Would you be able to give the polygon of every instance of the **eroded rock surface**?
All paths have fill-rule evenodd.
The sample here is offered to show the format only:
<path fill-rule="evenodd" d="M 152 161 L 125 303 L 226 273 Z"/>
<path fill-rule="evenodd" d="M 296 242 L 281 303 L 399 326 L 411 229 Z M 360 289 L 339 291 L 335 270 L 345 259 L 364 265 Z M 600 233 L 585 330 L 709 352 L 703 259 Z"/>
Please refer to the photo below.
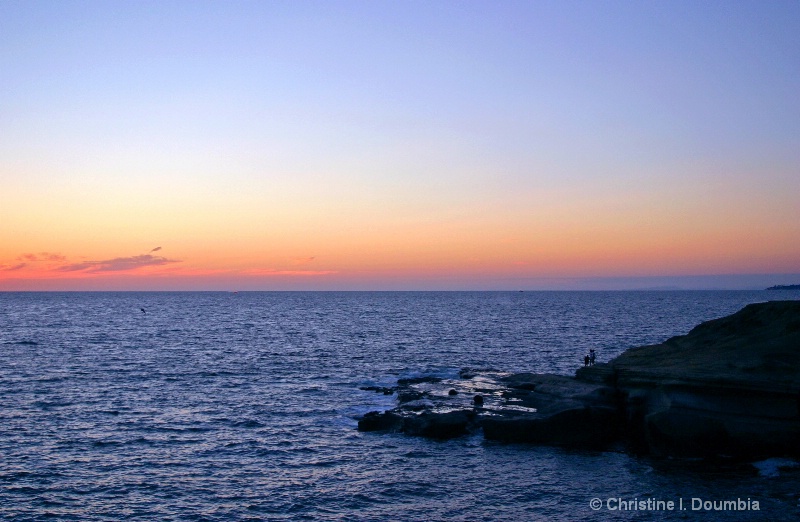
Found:
<path fill-rule="evenodd" d="M 628 350 L 610 363 L 616 388 L 620 391 L 627 432 L 636 448 L 658 454 L 693 456 L 723 455 L 748 456 L 800 454 L 800 301 L 777 301 L 750 305 L 733 315 L 701 324 L 686 335 L 672 338 L 661 344 Z"/>

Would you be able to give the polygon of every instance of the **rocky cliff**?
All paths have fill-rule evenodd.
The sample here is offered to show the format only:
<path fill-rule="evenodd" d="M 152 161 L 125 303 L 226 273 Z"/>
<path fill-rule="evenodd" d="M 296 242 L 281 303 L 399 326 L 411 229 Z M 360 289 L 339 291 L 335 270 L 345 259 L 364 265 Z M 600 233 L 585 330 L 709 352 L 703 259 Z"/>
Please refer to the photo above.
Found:
<path fill-rule="evenodd" d="M 480 429 L 486 438 L 503 441 L 595 447 L 624 442 L 631 450 L 662 455 L 691 456 L 730 456 L 748 458 L 776 455 L 800 456 L 800 301 L 778 301 L 750 305 L 731 316 L 703 323 L 684 336 L 671 338 L 662 344 L 631 349 L 608 363 L 578 369 L 575 377 L 524 373 L 511 375 L 493 371 L 463 371 L 459 380 L 424 379 L 397 383 L 397 387 L 375 391 L 398 394 L 398 408 L 385 412 L 371 412 L 358 421 L 360 431 L 394 431 L 439 438 L 459 436 Z"/>
<path fill-rule="evenodd" d="M 686 335 L 672 338 L 659 345 L 631 349 L 611 361 L 607 379 L 620 394 L 621 410 L 626 420 L 626 429 L 635 447 L 662 454 L 695 455 L 723 454 L 740 455 L 800 454 L 800 301 L 777 301 L 750 305 L 733 315 L 701 324 Z M 578 378 L 590 378 L 591 371 L 578 371 Z"/>

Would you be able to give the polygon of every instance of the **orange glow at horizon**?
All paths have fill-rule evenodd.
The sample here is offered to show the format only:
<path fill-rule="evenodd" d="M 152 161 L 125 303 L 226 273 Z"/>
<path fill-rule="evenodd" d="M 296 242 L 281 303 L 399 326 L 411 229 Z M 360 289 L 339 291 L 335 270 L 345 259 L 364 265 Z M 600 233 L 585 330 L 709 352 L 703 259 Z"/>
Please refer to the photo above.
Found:
<path fill-rule="evenodd" d="M 109 5 L 89 9 L 21 2 L 4 6 L 0 90 L 0 289 L 370 289 L 573 288 L 573 279 L 705 276 L 732 274 L 800 275 L 800 97 L 796 96 L 799 7 L 788 2 L 768 7 L 745 3 L 724 7 L 695 3 L 676 9 L 646 4 L 580 5 L 568 10 L 554 3 L 526 2 L 463 7 L 448 3 L 431 9 L 390 2 L 365 9 L 349 3 L 313 7 L 288 2 L 278 9 L 270 3 Z M 765 31 L 753 31 L 754 15 Z"/>
<path fill-rule="evenodd" d="M 595 223 L 554 226 L 534 232 L 523 227 L 505 227 L 500 234 L 484 223 L 451 223 L 419 229 L 394 227 L 388 234 L 360 232 L 347 237 L 337 236 L 326 242 L 322 236 L 307 242 L 290 239 L 285 246 L 274 240 L 246 250 L 244 245 L 228 238 L 205 243 L 201 247 L 185 242 L 177 248 L 167 247 L 157 253 L 128 256 L 77 256 L 49 252 L 8 254 L 7 244 L 0 260 L 0 290 L 26 288 L 26 282 L 46 281 L 52 283 L 64 281 L 72 285 L 81 281 L 107 282 L 111 286 L 135 287 L 140 280 L 143 288 L 158 288 L 158 281 L 191 281 L 198 285 L 216 287 L 226 281 L 234 281 L 244 287 L 269 288 L 272 281 L 301 282 L 303 288 L 330 280 L 358 284 L 359 278 L 395 280 L 436 280 L 441 279 L 554 278 L 767 273 L 791 273 L 799 271 L 797 248 L 790 238 L 775 232 L 754 237 L 745 244 L 735 231 L 715 230 L 713 235 L 703 231 L 644 227 L 634 223 L 616 227 Z"/>

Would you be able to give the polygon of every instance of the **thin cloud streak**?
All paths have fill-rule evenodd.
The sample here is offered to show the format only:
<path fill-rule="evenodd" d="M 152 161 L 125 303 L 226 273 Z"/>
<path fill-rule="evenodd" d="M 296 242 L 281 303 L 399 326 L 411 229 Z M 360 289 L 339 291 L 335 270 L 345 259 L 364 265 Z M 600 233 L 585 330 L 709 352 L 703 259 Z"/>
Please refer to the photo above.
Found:
<path fill-rule="evenodd" d="M 26 267 L 28 263 L 19 263 L 19 264 L 11 266 L 5 265 L 0 265 L 0 271 L 15 271 L 20 270 Z"/>
<path fill-rule="evenodd" d="M 21 254 L 17 259 L 20 263 L 0 265 L 0 272 L 15 272 L 20 275 L 30 274 L 40 278 L 75 278 L 117 274 L 145 275 L 149 276 L 189 278 L 196 277 L 230 277 L 241 276 L 249 278 L 310 278 L 327 276 L 340 273 L 333 270 L 307 270 L 305 266 L 315 262 L 316 256 L 297 257 L 289 259 L 289 263 L 297 268 L 282 269 L 274 268 L 212 269 L 183 265 L 184 261 L 151 254 L 163 249 L 159 246 L 152 249 L 150 253 L 132 256 L 95 260 L 84 260 L 67 262 L 67 257 L 61 254 L 46 252 Z"/>
<path fill-rule="evenodd" d="M 146 267 L 159 266 L 181 262 L 178 260 L 173 260 L 163 257 L 146 254 L 129 257 L 122 257 L 98 261 L 88 261 L 66 265 L 57 268 L 56 270 L 62 272 L 74 272 L 78 271 L 95 272 L 110 272 L 131 271 Z"/>
<path fill-rule="evenodd" d="M 57 253 L 42 252 L 38 254 L 32 253 L 27 253 L 20 255 L 17 259 L 21 261 L 36 262 L 62 262 L 66 261 L 67 257 Z"/>

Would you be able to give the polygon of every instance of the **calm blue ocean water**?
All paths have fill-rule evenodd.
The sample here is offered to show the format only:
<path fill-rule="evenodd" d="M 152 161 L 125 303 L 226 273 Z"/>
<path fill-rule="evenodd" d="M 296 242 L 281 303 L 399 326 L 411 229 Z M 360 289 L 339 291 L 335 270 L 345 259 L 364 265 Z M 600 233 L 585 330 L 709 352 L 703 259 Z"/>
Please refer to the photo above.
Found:
<path fill-rule="evenodd" d="M 390 434 L 358 433 L 354 417 L 367 411 L 392 407 L 393 398 L 358 389 L 368 385 L 392 385 L 400 377 L 426 375 L 455 376 L 461 367 L 572 374 L 590 347 L 605 361 L 632 346 L 654 343 L 687 331 L 701 321 L 727 315 L 754 301 L 800 298 L 800 292 L 719 292 L 327 293 L 0 293 L 0 518 L 4 520 L 432 520 L 646 520 L 664 517 L 712 520 L 796 520 L 800 515 L 800 469 L 780 473 L 698 469 L 690 463 L 634 457 L 620 452 L 590 452 L 485 442 L 479 435 L 441 442 Z M 592 511 L 588 503 L 593 498 L 684 500 L 686 512 Z M 692 512 L 691 498 L 706 500 L 757 499 L 759 512 Z"/>

